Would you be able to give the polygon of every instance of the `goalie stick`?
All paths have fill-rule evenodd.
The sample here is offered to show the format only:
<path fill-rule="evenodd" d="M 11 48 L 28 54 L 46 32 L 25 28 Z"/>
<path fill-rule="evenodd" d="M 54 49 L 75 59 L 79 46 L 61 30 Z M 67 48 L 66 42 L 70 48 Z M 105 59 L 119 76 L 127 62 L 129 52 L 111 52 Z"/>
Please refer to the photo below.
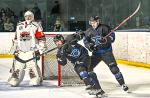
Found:
<path fill-rule="evenodd" d="M 18 61 L 22 63 L 26 63 L 32 60 L 38 58 L 36 56 L 27 60 L 24 60 L 15 55 L 14 54 L 14 58 Z M 50 52 L 58 48 L 59 47 L 54 47 L 56 48 L 53 48 L 39 55 L 40 56 L 41 56 Z"/>
<path fill-rule="evenodd" d="M 22 63 L 26 63 L 37 58 L 36 56 L 27 60 L 24 60 L 19 57 L 16 55 L 14 55 L 14 58 L 18 61 Z M 50 52 L 58 48 L 59 47 L 54 47 L 56 48 L 53 48 L 49 50 L 48 50 L 45 52 L 39 55 L 40 56 L 41 56 Z M 62 47 L 67 44 L 71 43 L 77 40 L 78 39 L 73 39 L 75 40 L 70 41 L 72 42 L 66 43 L 62 46 L 60 47 Z"/>
<path fill-rule="evenodd" d="M 109 36 L 120 27 L 130 19 L 138 12 L 141 6 L 141 1 L 138 5 L 138 6 L 134 12 L 120 23 L 119 25 L 112 30 L 111 31 L 110 33 L 109 33 L 105 36 L 102 38 L 106 40 L 104 43 L 100 43 L 103 44 L 104 44 L 108 41 L 107 40 L 106 38 Z"/>

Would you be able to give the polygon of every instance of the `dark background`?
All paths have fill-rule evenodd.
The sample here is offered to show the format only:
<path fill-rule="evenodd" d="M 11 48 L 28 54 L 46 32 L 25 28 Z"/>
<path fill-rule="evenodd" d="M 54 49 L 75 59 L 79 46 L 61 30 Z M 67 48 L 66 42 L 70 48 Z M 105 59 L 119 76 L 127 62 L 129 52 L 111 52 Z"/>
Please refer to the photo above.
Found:
<path fill-rule="evenodd" d="M 100 16 L 102 23 L 108 24 L 109 25 L 113 28 L 123 21 L 124 19 L 134 12 L 137 7 L 139 2 L 141 1 L 142 5 L 141 4 L 141 8 L 137 14 L 124 25 L 120 28 L 119 27 L 120 30 L 125 29 L 138 29 L 140 28 L 149 29 L 150 25 L 150 9 L 149 4 L 150 6 L 150 0 L 0 0 L 0 11 L 3 7 L 3 9 L 10 8 L 13 12 L 15 16 L 13 16 L 12 22 L 13 22 L 15 26 L 19 21 L 23 20 L 21 17 L 20 13 L 24 11 L 26 9 L 34 9 L 35 5 L 37 5 L 40 10 L 41 16 L 41 18 L 37 20 L 39 21 L 40 20 L 43 26 L 44 30 L 45 31 L 50 32 L 48 31 L 53 31 L 54 24 L 57 19 L 60 21 L 64 31 L 73 31 L 80 30 L 78 29 L 84 30 L 89 26 L 88 24 L 88 20 L 91 16 L 96 15 Z M 57 2 L 58 6 L 56 8 L 56 4 Z M 54 11 L 51 10 L 53 9 Z"/>

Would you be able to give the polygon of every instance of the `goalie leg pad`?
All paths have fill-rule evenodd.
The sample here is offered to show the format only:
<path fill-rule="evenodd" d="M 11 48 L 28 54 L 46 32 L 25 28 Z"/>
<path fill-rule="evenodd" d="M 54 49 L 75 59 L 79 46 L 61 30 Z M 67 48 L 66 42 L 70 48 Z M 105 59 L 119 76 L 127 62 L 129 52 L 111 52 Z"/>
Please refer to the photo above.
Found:
<path fill-rule="evenodd" d="M 8 80 L 8 84 L 10 84 L 12 86 L 18 86 L 23 79 L 25 74 L 24 68 L 25 66 L 25 64 L 23 64 L 17 61 L 15 61 L 14 65 L 12 69 L 13 69 L 12 72 L 11 76 L 10 77 Z"/>
<path fill-rule="evenodd" d="M 25 71 L 23 69 L 21 70 L 18 69 L 12 73 L 12 75 L 8 80 L 8 84 L 11 84 L 9 85 L 16 87 L 14 86 L 18 86 L 23 79 L 25 74 Z"/>
<path fill-rule="evenodd" d="M 43 81 L 42 75 L 41 74 L 39 66 L 37 69 L 39 75 L 37 77 L 31 68 L 29 71 L 29 75 L 31 80 L 30 79 L 29 85 L 35 86 L 36 85 L 41 85 L 41 84 Z"/>
<path fill-rule="evenodd" d="M 39 77 L 35 77 L 31 79 L 30 80 L 29 85 L 32 86 L 37 86 L 41 85 L 41 78 Z"/>
<path fill-rule="evenodd" d="M 42 78 L 41 72 L 39 67 L 35 64 L 33 64 L 35 65 L 31 67 L 29 72 L 30 78 L 29 86 L 30 85 L 32 86 L 41 85 L 43 79 Z"/>

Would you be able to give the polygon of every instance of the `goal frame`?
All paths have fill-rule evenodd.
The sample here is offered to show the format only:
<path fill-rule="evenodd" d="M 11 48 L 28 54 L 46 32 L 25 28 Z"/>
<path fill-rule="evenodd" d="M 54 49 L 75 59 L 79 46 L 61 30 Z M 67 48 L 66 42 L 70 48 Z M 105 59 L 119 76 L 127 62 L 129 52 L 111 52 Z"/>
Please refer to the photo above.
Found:
<path fill-rule="evenodd" d="M 44 32 L 45 36 L 45 37 L 50 36 L 52 37 L 58 34 L 67 35 L 72 34 L 77 32 Z M 59 86 L 60 88 L 61 84 L 62 76 L 61 71 L 62 73 L 61 69 L 62 69 L 60 64 L 56 65 L 58 66 L 57 71 L 57 86 Z M 44 67 L 44 59 L 45 61 L 44 56 L 42 56 L 41 59 L 41 66 L 42 76 L 44 77 L 45 70 L 44 69 L 45 65 Z"/>

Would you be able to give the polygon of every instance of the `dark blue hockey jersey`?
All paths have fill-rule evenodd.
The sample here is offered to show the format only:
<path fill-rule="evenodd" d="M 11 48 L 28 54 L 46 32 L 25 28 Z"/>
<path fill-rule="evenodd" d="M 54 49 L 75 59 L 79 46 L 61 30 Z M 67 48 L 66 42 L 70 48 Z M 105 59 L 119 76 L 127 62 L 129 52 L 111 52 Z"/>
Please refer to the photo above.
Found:
<path fill-rule="evenodd" d="M 102 44 L 101 41 L 102 37 L 104 37 L 111 32 L 111 28 L 109 26 L 102 24 L 101 24 L 95 29 L 94 29 L 91 27 L 85 31 L 84 43 L 86 47 L 90 50 L 91 50 L 90 48 L 93 44 L 94 49 L 93 47 L 93 51 L 92 49 L 94 55 L 100 55 L 106 53 L 108 51 L 112 51 L 112 47 L 111 43 L 114 42 L 115 38 L 115 33 L 111 33 L 109 37 L 108 35 L 107 39 L 106 37 L 107 41 L 105 44 Z"/>
<path fill-rule="evenodd" d="M 82 66 L 88 66 L 89 65 L 88 62 L 89 64 L 88 60 L 89 62 L 89 57 L 87 49 L 85 48 L 81 45 L 77 43 L 73 45 L 69 44 L 68 44 L 66 49 L 64 50 L 62 50 L 60 47 L 57 53 L 57 57 L 58 63 L 62 65 L 66 65 L 67 63 L 67 58 L 72 63 L 76 65 L 76 64 Z M 63 53 L 61 52 L 63 51 Z"/>

